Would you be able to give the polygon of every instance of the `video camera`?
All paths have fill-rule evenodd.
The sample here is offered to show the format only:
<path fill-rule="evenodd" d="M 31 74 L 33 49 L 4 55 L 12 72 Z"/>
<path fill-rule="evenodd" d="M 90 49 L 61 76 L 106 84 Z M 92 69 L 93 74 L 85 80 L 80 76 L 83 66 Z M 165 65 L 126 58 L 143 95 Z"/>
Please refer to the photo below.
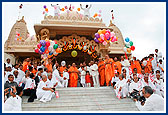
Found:
<path fill-rule="evenodd" d="M 138 99 L 136 100 L 141 102 L 141 104 L 145 103 L 146 100 L 144 96 L 141 96 L 138 90 L 134 89 L 132 90 L 134 90 L 130 95 L 131 98 L 136 99 Z"/>

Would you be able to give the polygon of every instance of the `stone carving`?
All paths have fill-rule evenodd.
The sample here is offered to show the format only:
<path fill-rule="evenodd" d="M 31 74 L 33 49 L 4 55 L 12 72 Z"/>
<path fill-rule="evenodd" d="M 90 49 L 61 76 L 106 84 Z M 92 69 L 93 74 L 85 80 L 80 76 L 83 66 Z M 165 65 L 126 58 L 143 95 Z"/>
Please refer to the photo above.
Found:
<path fill-rule="evenodd" d="M 43 29 L 41 29 L 40 33 L 41 39 L 39 40 L 43 40 L 51 38 L 50 37 L 49 30 L 45 28 Z"/>

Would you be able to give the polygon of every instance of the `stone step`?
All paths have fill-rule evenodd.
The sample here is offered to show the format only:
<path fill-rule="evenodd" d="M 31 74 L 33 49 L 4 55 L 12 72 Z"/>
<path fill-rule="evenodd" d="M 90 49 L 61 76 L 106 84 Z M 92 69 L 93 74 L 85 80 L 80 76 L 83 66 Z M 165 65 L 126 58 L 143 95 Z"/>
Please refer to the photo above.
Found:
<path fill-rule="evenodd" d="M 79 87 L 77 88 L 57 88 L 57 90 L 59 93 L 60 98 L 55 98 L 55 97 L 49 102 L 43 103 L 38 100 L 36 100 L 32 103 L 29 103 L 27 102 L 28 96 L 23 96 L 22 100 L 23 100 L 22 106 L 22 110 L 25 111 L 136 111 L 138 110 L 136 107 L 134 102 L 129 98 L 121 99 L 119 100 L 115 95 L 114 89 L 111 87 L 107 87 L 93 88 L 95 87 L 87 88 Z"/>
<path fill-rule="evenodd" d="M 102 106 L 98 105 L 91 105 L 87 106 L 89 105 L 83 106 L 56 106 L 40 107 L 23 107 L 23 111 L 27 110 L 32 111 L 98 111 L 96 110 L 105 111 L 105 110 L 112 111 L 137 111 L 137 108 L 135 106 L 131 106 L 130 104 L 130 106 L 126 105 L 119 105 L 117 106 L 112 104 L 110 105 L 100 105 Z"/>
<path fill-rule="evenodd" d="M 70 99 L 66 99 L 68 98 L 64 99 L 58 98 L 60 99 L 56 98 L 58 99 L 53 98 L 55 99 L 51 99 L 53 100 L 49 103 L 70 103 L 83 102 L 81 101 L 88 102 L 93 102 L 98 101 L 102 102 L 113 101 L 115 102 L 116 101 L 123 103 L 126 102 L 131 103 L 132 101 L 132 100 L 125 98 L 127 99 L 122 99 L 120 100 L 115 97 L 116 98 L 96 98 L 93 100 L 92 98 L 86 99 L 88 98 L 84 98 L 76 99 L 78 98 Z M 42 103 L 38 100 L 36 100 L 32 103 L 28 103 L 27 100 L 27 99 L 28 98 L 24 99 L 23 104 L 35 104 Z"/>
<path fill-rule="evenodd" d="M 46 102 L 44 105 L 42 102 L 38 102 L 37 104 L 37 102 L 33 104 L 31 103 L 24 104 L 23 107 L 35 107 L 39 106 L 41 107 L 56 106 L 82 106 L 89 105 L 87 106 L 92 105 L 97 105 L 95 104 L 100 105 L 109 105 L 111 104 L 116 105 L 120 105 L 118 104 L 123 105 L 134 105 L 134 103 L 126 102 L 128 101 L 123 102 L 122 100 L 122 102 L 118 100 L 119 101 L 114 100 L 104 101 L 98 101 L 93 99 L 93 101 L 85 101 L 87 102 L 81 101 L 83 102 L 79 101 L 78 102 L 76 101 L 77 102 L 72 101 L 74 102 L 59 103 L 53 100 L 49 102 Z"/>

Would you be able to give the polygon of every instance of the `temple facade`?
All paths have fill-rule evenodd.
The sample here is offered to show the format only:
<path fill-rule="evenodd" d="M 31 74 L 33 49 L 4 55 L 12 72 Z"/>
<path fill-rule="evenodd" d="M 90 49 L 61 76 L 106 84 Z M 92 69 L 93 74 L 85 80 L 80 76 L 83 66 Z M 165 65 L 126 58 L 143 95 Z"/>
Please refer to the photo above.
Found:
<path fill-rule="evenodd" d="M 111 20 L 109 26 L 107 26 L 103 23 L 102 19 L 96 18 L 92 18 L 82 17 L 77 13 L 79 12 L 71 11 L 73 12 L 59 14 L 61 15 L 59 16 L 45 16 L 43 20 L 42 20 L 40 24 L 36 24 L 35 23 L 34 28 L 36 35 L 34 36 L 27 36 L 29 33 L 23 16 L 21 20 L 17 21 L 16 22 L 12 28 L 10 33 L 6 42 L 5 41 L 4 50 L 5 56 L 9 56 L 10 55 L 15 62 L 22 61 L 26 58 L 29 57 L 33 60 L 39 60 L 40 62 L 40 54 L 35 53 L 35 49 L 40 40 L 44 40 L 47 39 L 52 40 L 56 40 L 59 46 L 62 50 L 62 52 L 56 56 L 58 62 L 65 60 L 69 65 L 73 62 L 79 63 L 85 61 L 88 63 L 91 59 L 97 60 L 98 57 L 103 57 L 107 54 L 109 54 L 111 58 L 115 56 L 119 57 L 124 54 L 124 53 L 123 49 L 125 45 L 122 34 L 117 26 L 113 24 Z M 114 32 L 117 37 L 118 37 L 118 41 L 105 45 L 105 46 L 94 41 L 94 34 L 100 29 L 108 29 Z M 16 35 L 16 31 L 19 32 L 22 39 L 18 41 L 14 39 Z M 71 51 L 76 50 L 78 54 L 76 57 L 71 57 Z"/>

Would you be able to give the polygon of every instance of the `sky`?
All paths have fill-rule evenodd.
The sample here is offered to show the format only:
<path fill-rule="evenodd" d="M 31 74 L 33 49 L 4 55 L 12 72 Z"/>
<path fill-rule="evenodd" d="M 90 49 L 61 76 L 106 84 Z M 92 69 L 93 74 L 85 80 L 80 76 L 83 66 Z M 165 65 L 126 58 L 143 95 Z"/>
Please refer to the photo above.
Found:
<path fill-rule="evenodd" d="M 135 51 L 132 51 L 133 56 L 135 56 L 139 59 L 141 59 L 146 56 L 147 56 L 151 53 L 154 53 L 154 49 L 159 49 L 159 52 L 162 52 L 163 56 L 166 56 L 165 52 L 166 50 L 166 3 L 162 2 L 158 3 L 160 2 L 140 3 L 134 2 L 124 3 L 120 2 L 120 3 L 113 2 L 107 3 L 96 3 L 92 2 L 88 3 L 82 3 L 82 5 L 88 4 L 92 4 L 90 11 L 92 17 L 95 13 L 99 13 L 99 10 L 102 10 L 101 17 L 106 25 L 107 26 L 109 25 L 111 17 L 111 11 L 113 8 L 114 15 L 114 19 L 113 23 L 119 28 L 122 34 L 124 39 L 128 36 L 133 42 L 135 47 Z M 46 2 L 48 3 L 43 2 L 39 3 L 39 2 L 34 3 L 28 2 L 19 2 L 11 3 L 6 2 L 2 4 L 2 22 L 3 44 L 7 39 L 9 35 L 10 31 L 12 27 L 16 22 L 17 19 L 18 21 L 19 11 L 20 11 L 20 18 L 24 15 L 28 30 L 31 36 L 36 34 L 35 33 L 33 25 L 39 23 L 44 19 L 44 15 L 42 13 L 44 10 L 43 6 L 46 5 L 49 10 L 49 15 L 53 15 L 54 13 L 54 8 L 50 6 L 52 5 L 50 4 L 57 4 L 57 2 Z M 75 2 L 71 3 L 62 2 L 58 2 L 61 8 L 65 6 L 69 6 L 71 4 L 76 7 L 74 8 L 76 9 L 80 7 L 79 3 Z M 21 10 L 18 9 L 20 4 L 24 4 Z M 82 9 L 79 13 L 83 13 Z"/>

